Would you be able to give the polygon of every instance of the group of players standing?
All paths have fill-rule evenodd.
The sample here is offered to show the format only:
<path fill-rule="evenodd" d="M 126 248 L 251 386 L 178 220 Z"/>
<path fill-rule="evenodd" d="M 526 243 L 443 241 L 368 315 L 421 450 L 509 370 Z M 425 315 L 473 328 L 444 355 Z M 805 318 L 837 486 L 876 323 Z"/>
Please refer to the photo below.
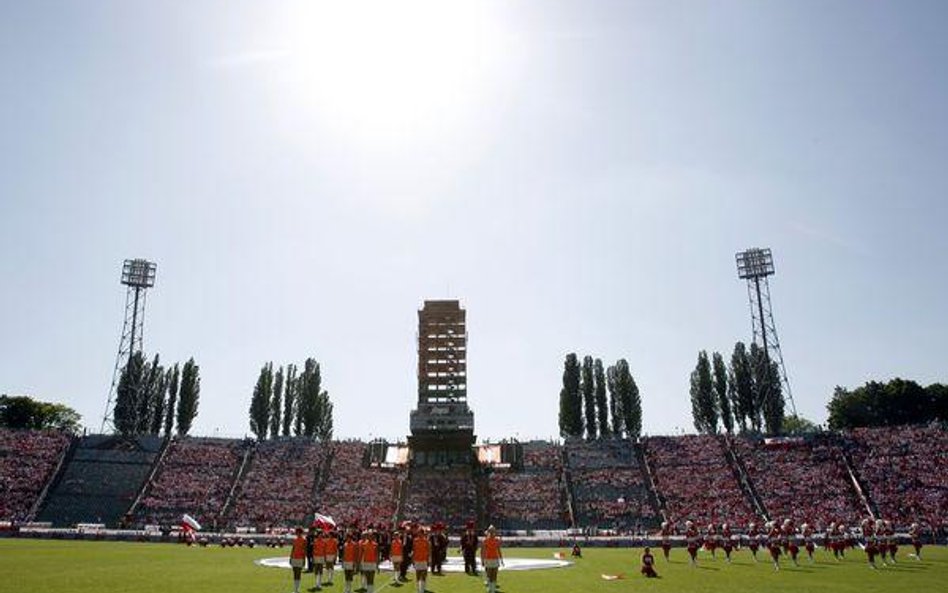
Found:
<path fill-rule="evenodd" d="M 727 523 L 716 525 L 712 523 L 702 530 L 691 521 L 686 521 L 683 534 L 691 566 L 697 565 L 697 553 L 702 547 L 716 557 L 716 551 L 720 549 L 724 554 L 726 562 L 730 563 L 732 552 L 738 549 L 747 548 L 757 563 L 759 550 L 763 549 L 768 552 L 775 570 L 780 570 L 780 556 L 788 556 L 795 566 L 799 566 L 798 560 L 801 550 L 805 552 L 810 563 L 814 562 L 814 553 L 818 542 L 838 560 L 845 557 L 846 550 L 858 546 L 864 550 L 870 567 L 877 568 L 875 558 L 879 557 L 885 566 L 887 562 L 895 563 L 898 546 L 896 535 L 890 521 L 863 519 L 859 532 L 854 532 L 841 523 L 830 523 L 825 532 L 819 532 L 811 525 L 805 522 L 798 526 L 789 518 L 781 522 L 769 521 L 760 526 L 752 522 L 748 524 L 744 533 L 734 533 Z M 663 522 L 658 535 L 665 560 L 669 560 L 673 537 L 680 535 L 674 523 Z M 913 523 L 908 533 L 909 538 L 915 550 L 914 557 L 920 561 L 922 548 L 921 529 L 917 523 Z"/>
<path fill-rule="evenodd" d="M 343 593 L 353 593 L 352 584 L 354 576 L 359 575 L 362 581 L 361 589 L 368 593 L 374 593 L 375 577 L 381 562 L 391 560 L 393 572 L 392 583 L 404 583 L 408 581 L 408 569 L 414 569 L 417 593 L 425 593 L 428 573 L 442 576 L 444 563 L 447 557 L 448 539 L 440 522 L 428 527 L 415 523 L 406 522 L 391 531 L 382 525 L 360 529 L 354 525 L 342 530 L 322 530 L 313 525 L 305 536 L 303 528 L 297 528 L 290 555 L 290 564 L 294 572 L 294 593 L 299 593 L 302 571 L 314 573 L 316 582 L 314 590 L 319 591 L 325 585 L 332 585 L 336 561 L 341 559 L 345 580 Z M 466 574 L 477 575 L 477 553 L 479 548 L 482 564 L 486 572 L 488 593 L 495 593 L 498 567 L 503 563 L 500 540 L 493 526 L 489 527 L 481 543 L 472 522 L 468 522 L 461 542 Z"/>

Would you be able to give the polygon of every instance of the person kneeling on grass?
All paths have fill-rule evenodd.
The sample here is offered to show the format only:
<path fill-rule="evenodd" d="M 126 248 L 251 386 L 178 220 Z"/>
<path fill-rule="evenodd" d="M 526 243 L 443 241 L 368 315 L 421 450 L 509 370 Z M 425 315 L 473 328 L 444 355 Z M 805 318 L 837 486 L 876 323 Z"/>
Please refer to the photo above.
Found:
<path fill-rule="evenodd" d="M 650 550 L 650 548 L 646 547 L 641 558 L 641 573 L 649 578 L 657 578 L 658 575 L 654 568 L 655 559 Z"/>

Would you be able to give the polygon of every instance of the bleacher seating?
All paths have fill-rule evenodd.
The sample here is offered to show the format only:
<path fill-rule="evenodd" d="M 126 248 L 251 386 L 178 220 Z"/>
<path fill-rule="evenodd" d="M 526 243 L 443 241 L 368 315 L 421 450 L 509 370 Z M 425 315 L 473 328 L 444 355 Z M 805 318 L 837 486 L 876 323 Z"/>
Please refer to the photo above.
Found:
<path fill-rule="evenodd" d="M 323 463 L 325 455 L 325 446 L 308 439 L 290 439 L 263 442 L 258 444 L 249 468 L 243 478 L 238 496 L 228 514 L 228 522 L 236 525 L 261 527 L 274 526 L 290 527 L 301 524 L 314 509 L 315 504 L 314 493 L 318 472 Z"/>
<path fill-rule="evenodd" d="M 428 524 L 439 521 L 455 529 L 464 525 L 467 521 L 476 519 L 477 510 L 476 505 L 477 496 L 471 467 L 456 467 L 442 468 L 420 467 L 411 469 L 404 509 L 404 518 Z"/>
<path fill-rule="evenodd" d="M 366 444 L 357 440 L 324 444 L 292 439 L 257 444 L 237 489 L 224 523 L 252 527 L 293 526 L 315 511 L 333 516 L 339 523 L 384 523 L 394 518 L 401 488 L 403 496 L 402 517 L 427 523 L 441 520 L 454 528 L 477 516 L 504 529 L 557 529 L 567 527 L 567 469 L 577 525 L 625 530 L 659 521 L 649 493 L 648 474 L 634 445 L 626 441 L 570 442 L 564 446 L 543 442 L 524 443 L 522 468 L 412 468 L 409 482 L 407 469 L 366 467 Z M 913 521 L 936 522 L 948 512 L 948 431 L 939 427 L 894 427 L 859 430 L 773 446 L 735 436 L 731 443 L 739 463 L 731 465 L 723 438 L 711 436 L 650 437 L 643 445 L 659 497 L 665 501 L 667 516 L 678 524 L 689 518 L 699 524 L 727 522 L 737 527 L 760 518 L 735 473 L 742 467 L 771 517 L 826 525 L 831 519 L 855 525 L 866 513 L 847 469 L 845 451 L 870 500 L 876 503 L 881 515 L 903 528 Z M 160 437 L 126 438 L 102 435 L 73 439 L 60 433 L 0 430 L 0 520 L 24 520 L 47 484 L 50 488 L 36 519 L 67 527 L 79 523 L 102 523 L 116 527 L 137 497 L 136 524 L 177 522 L 185 511 L 210 527 L 218 521 L 251 442 L 184 437 L 172 440 L 159 467 L 155 467 L 164 442 Z M 54 471 L 61 458 L 65 460 L 59 474 Z"/>
<path fill-rule="evenodd" d="M 358 523 L 362 525 L 390 522 L 394 518 L 400 474 L 397 470 L 364 468 L 363 463 L 367 445 L 360 441 L 343 441 L 332 444 L 331 463 L 330 471 L 320 497 L 316 505 L 316 511 L 334 518 L 338 524 Z"/>
<path fill-rule="evenodd" d="M 69 434 L 52 431 L 10 430 L 0 428 L 0 521 L 22 521 L 30 519 L 29 514 L 46 484 L 50 479 L 60 459 L 69 445 L 71 438 Z"/>
<path fill-rule="evenodd" d="M 948 514 L 948 430 L 937 426 L 903 426 L 895 427 L 855 429 L 848 438 L 849 450 L 857 470 L 866 484 L 882 516 L 904 527 L 914 522 L 924 520 L 933 524 Z"/>
<path fill-rule="evenodd" d="M 565 518 L 566 512 L 563 499 L 564 489 L 562 474 L 562 447 L 544 442 L 523 443 L 523 470 L 507 469 L 492 469 L 488 475 L 488 484 L 487 523 L 495 525 L 498 529 L 561 529 L 569 526 Z"/>
<path fill-rule="evenodd" d="M 727 460 L 722 443 L 715 436 L 699 435 L 687 435 L 675 437 L 649 437 L 645 449 L 659 490 L 664 497 L 668 518 L 677 523 L 692 519 L 696 524 L 705 525 L 712 521 L 717 523 L 726 522 L 732 525 L 743 525 L 758 519 L 754 509 L 742 490 L 737 478 Z"/>
<path fill-rule="evenodd" d="M 103 523 L 111 527 L 117 526 L 136 498 L 149 474 L 164 442 L 160 437 L 148 436 L 131 438 L 98 435 L 80 438 L 58 481 L 52 488 L 37 518 L 41 521 L 48 521 L 57 526 L 70 526 L 82 522 Z"/>
<path fill-rule="evenodd" d="M 657 513 L 650 501 L 644 472 L 638 461 L 631 442 L 627 440 L 604 440 L 588 442 L 578 440 L 566 442 L 566 449 L 571 475 L 575 519 L 580 527 L 594 526 L 625 531 L 657 522 Z"/>
<path fill-rule="evenodd" d="M 249 442 L 237 440 L 179 437 L 172 441 L 155 476 L 147 488 L 139 506 L 136 510 L 136 520 L 141 523 L 152 524 L 165 524 L 179 522 L 183 513 L 188 513 L 204 525 L 212 526 L 217 520 L 233 484 Z"/>
<path fill-rule="evenodd" d="M 761 440 L 752 441 L 741 437 L 733 438 L 732 443 L 771 518 L 780 521 L 791 518 L 799 525 L 804 522 L 812 524 L 826 525 L 833 521 L 855 526 L 866 514 L 866 510 L 860 501 L 849 476 L 841 451 L 829 436 L 815 436 L 804 441 L 790 440 L 778 445 L 767 445 Z"/>

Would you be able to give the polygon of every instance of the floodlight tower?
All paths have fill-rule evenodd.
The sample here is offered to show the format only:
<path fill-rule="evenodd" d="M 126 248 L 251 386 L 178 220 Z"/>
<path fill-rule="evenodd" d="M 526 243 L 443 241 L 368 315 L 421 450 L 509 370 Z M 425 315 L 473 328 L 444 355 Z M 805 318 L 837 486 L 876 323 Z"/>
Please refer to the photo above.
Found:
<path fill-rule="evenodd" d="M 121 284 L 127 286 L 125 312 L 121 336 L 106 407 L 103 418 L 101 429 L 103 433 L 113 420 L 113 408 L 116 389 L 123 367 L 131 363 L 135 353 L 142 351 L 145 308 L 147 289 L 154 286 L 157 265 L 144 259 L 126 259 L 123 264 L 121 279 Z"/>
<path fill-rule="evenodd" d="M 753 341 L 761 346 L 764 356 L 764 362 L 769 366 L 772 360 L 776 361 L 786 400 L 790 405 L 793 415 L 797 414 L 788 377 L 784 363 L 773 317 L 768 279 L 775 271 L 771 249 L 751 248 L 736 254 L 736 259 L 739 278 L 746 280 L 751 313 Z"/>

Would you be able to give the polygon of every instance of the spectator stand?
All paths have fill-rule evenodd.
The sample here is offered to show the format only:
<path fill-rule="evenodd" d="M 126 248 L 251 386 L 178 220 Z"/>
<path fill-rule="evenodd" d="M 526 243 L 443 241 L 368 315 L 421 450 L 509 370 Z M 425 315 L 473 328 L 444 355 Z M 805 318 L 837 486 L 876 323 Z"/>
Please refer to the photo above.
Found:
<path fill-rule="evenodd" d="M 428 524 L 440 521 L 453 528 L 463 526 L 465 522 L 477 516 L 477 495 L 471 466 L 454 466 L 441 468 L 427 466 L 423 467 L 409 466 L 404 508 L 404 518 Z"/>
<path fill-rule="evenodd" d="M 523 468 L 507 467 L 485 467 L 479 472 L 479 502 L 482 506 L 484 515 L 478 517 L 481 524 L 493 524 L 499 529 L 508 531 L 557 530 L 569 527 L 561 446 L 541 441 L 532 441 L 523 444 Z"/>
<path fill-rule="evenodd" d="M 154 465 L 163 442 L 159 436 L 124 437 L 113 435 L 92 435 L 80 438 L 66 461 L 61 474 L 50 488 L 45 502 L 36 517 L 40 521 L 49 522 L 56 526 L 69 526 L 79 523 L 103 523 L 112 527 L 119 524 L 141 490 Z"/>
<path fill-rule="evenodd" d="M 70 434 L 67 446 L 63 447 L 58 459 L 55 467 L 49 474 L 40 493 L 37 497 L 27 516 L 27 521 L 34 521 L 40 509 L 46 500 L 51 487 L 61 478 L 66 462 L 70 457 L 75 448 L 78 441 Z"/>
<path fill-rule="evenodd" d="M 764 502 L 749 475 L 746 467 L 740 457 L 735 451 L 733 435 L 723 435 L 721 438 L 726 458 L 739 484 L 748 500 L 752 502 L 759 516 L 769 521 L 771 517 L 767 510 Z"/>
<path fill-rule="evenodd" d="M 242 483 L 246 472 L 257 449 L 257 443 L 253 440 L 245 449 L 241 462 L 236 475 L 231 485 L 231 487 L 220 513 L 221 518 L 225 517 L 229 510 L 233 505 L 236 494 Z"/>
<path fill-rule="evenodd" d="M 663 521 L 667 520 L 666 504 L 657 487 L 653 472 L 645 454 L 645 447 L 644 442 L 633 443 L 635 456 L 643 472 L 646 482 L 646 486 L 653 508 L 657 509 Z"/>
<path fill-rule="evenodd" d="M 159 468 L 163 466 L 164 460 L 172 440 L 172 436 L 166 436 L 163 440 L 159 453 L 146 480 L 126 514 L 133 517 L 137 511 L 148 485 L 152 483 Z"/>
<path fill-rule="evenodd" d="M 649 437 L 644 443 L 644 453 L 652 470 L 658 492 L 666 504 L 666 519 L 679 524 L 690 519 L 700 525 L 726 522 L 732 525 L 744 525 L 751 521 L 758 520 L 758 516 L 726 459 L 724 448 L 715 437 L 707 435 L 686 435 L 673 437 Z"/>
<path fill-rule="evenodd" d="M 327 445 L 302 437 L 285 437 L 256 443 L 253 454 L 238 473 L 240 478 L 231 499 L 224 512 L 225 522 L 229 525 L 254 528 L 258 532 L 274 528 L 288 528 L 303 524 L 314 508 L 316 497 L 316 490 L 323 468 Z"/>
<path fill-rule="evenodd" d="M 247 448 L 253 442 L 229 439 L 190 437 L 178 437 L 173 440 L 162 464 L 142 499 L 135 517 L 140 524 L 175 524 L 184 512 L 192 515 L 203 525 L 213 528 L 219 519 L 221 511 L 232 488 Z"/>
<path fill-rule="evenodd" d="M 866 509 L 860 500 L 851 480 L 840 451 L 831 435 L 818 435 L 803 437 L 790 437 L 766 439 L 739 437 L 733 438 L 733 445 L 772 520 L 782 521 L 789 518 L 799 525 L 805 522 L 822 525 L 841 521 L 848 525 L 857 525 L 866 515 Z"/>
<path fill-rule="evenodd" d="M 566 440 L 565 449 L 572 479 L 572 489 L 575 516 L 579 526 L 621 532 L 636 532 L 658 524 L 660 515 L 649 492 L 644 471 L 634 450 L 633 443 L 627 439 L 602 439 L 588 442 L 577 439 Z"/>
<path fill-rule="evenodd" d="M 399 481 L 404 475 L 404 471 L 398 468 L 368 468 L 365 464 L 367 444 L 361 441 L 352 440 L 332 442 L 331 461 L 324 486 L 318 496 L 315 511 L 333 517 L 337 524 L 357 524 L 362 525 L 383 523 L 388 524 L 394 520 L 398 503 Z"/>
<path fill-rule="evenodd" d="M 31 520 L 35 514 L 39 503 L 47 489 L 52 477 L 56 475 L 71 444 L 71 436 L 63 432 L 6 429 L 0 428 L 0 520 L 20 523 Z"/>
<path fill-rule="evenodd" d="M 897 526 L 904 527 L 916 522 L 938 526 L 948 514 L 948 430 L 937 424 L 923 426 L 907 426 L 854 429 L 845 441 L 855 467 L 865 482 L 882 518 L 893 521 Z"/>

